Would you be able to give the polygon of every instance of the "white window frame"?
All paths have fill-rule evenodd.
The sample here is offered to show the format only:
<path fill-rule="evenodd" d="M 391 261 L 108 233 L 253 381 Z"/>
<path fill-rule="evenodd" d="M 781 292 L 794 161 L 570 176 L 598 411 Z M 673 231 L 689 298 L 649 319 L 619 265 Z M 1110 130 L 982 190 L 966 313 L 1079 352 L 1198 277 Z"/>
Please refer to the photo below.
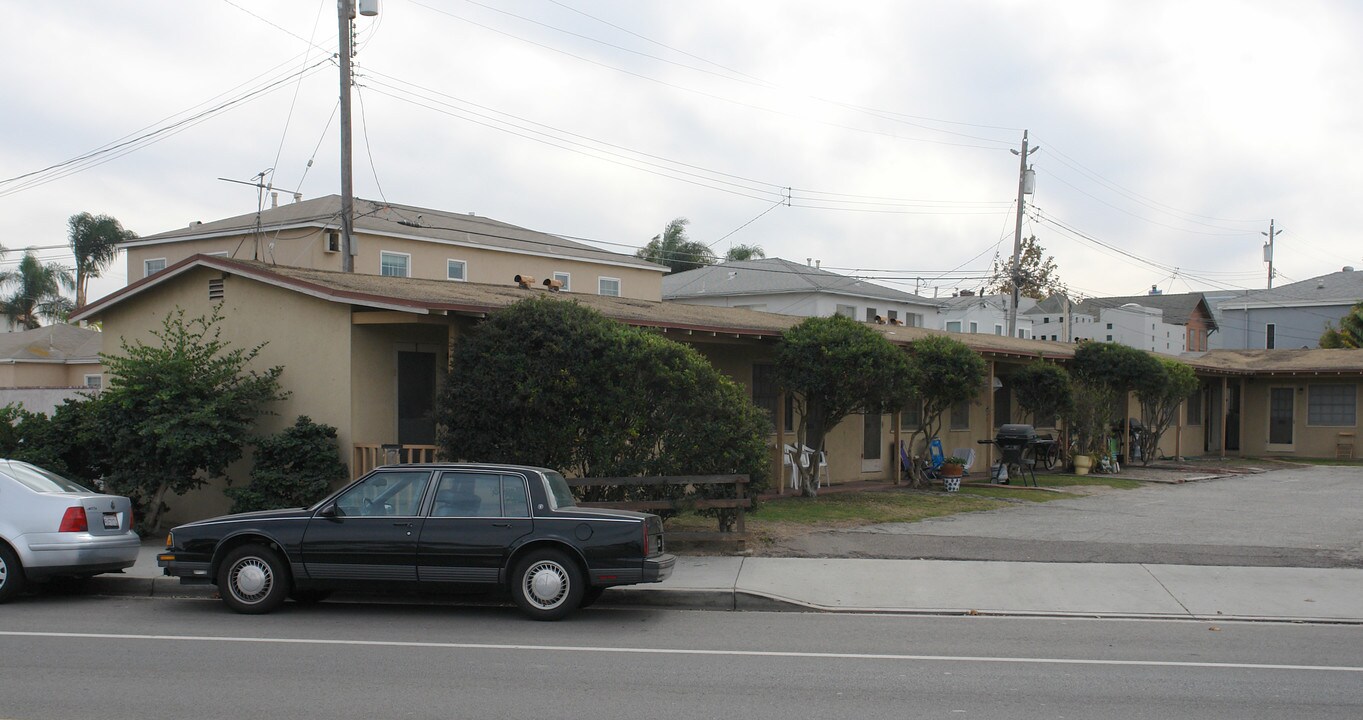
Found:
<path fill-rule="evenodd" d="M 610 297 L 622 297 L 622 283 L 619 278 L 600 276 L 598 278 L 598 295 Z M 615 293 L 610 293 L 605 292 L 606 285 L 612 282 L 615 284 Z"/>
<path fill-rule="evenodd" d="M 87 388 L 98 390 L 102 390 L 103 382 L 102 373 L 96 373 L 94 374 L 85 374 L 83 380 L 83 386 Z"/>
<path fill-rule="evenodd" d="M 945 331 L 950 332 L 954 332 L 961 333 L 962 321 L 947 321 L 944 327 Z M 953 330 L 953 325 L 955 326 Z"/>
<path fill-rule="evenodd" d="M 154 258 L 144 259 L 143 263 L 144 273 L 144 277 L 149 277 L 154 274 L 163 270 L 167 267 L 167 260 L 164 256 L 160 258 Z M 150 268 L 151 264 L 155 263 L 159 262 L 161 266 L 153 270 Z"/>
<path fill-rule="evenodd" d="M 852 305 L 840 304 L 836 305 L 835 314 L 854 319 L 856 315 L 856 306 Z"/>
<path fill-rule="evenodd" d="M 467 268 L 467 261 L 456 259 L 447 259 L 447 280 L 466 282 L 468 281 Z M 457 264 L 460 268 L 460 277 L 454 277 L 451 273 L 451 268 Z"/>
<path fill-rule="evenodd" d="M 552 279 L 562 283 L 561 292 L 571 292 L 571 274 L 567 272 L 554 272 L 552 275 Z"/>
<path fill-rule="evenodd" d="M 411 277 L 411 254 L 392 251 L 380 251 L 379 256 L 379 268 L 381 276 L 396 277 Z M 405 274 L 401 275 L 389 275 L 384 272 L 384 262 L 385 256 L 400 257 L 405 260 Z"/>
<path fill-rule="evenodd" d="M 970 321 L 969 325 L 970 329 L 970 334 L 978 334 L 978 321 Z"/>

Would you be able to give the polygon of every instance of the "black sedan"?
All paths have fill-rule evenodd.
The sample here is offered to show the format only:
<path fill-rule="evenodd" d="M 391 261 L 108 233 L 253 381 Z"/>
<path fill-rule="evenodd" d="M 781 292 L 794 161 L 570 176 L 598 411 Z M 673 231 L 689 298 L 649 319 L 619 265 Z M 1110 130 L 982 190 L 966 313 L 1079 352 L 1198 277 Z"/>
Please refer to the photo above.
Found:
<path fill-rule="evenodd" d="M 230 515 L 174 527 L 158 560 L 166 575 L 180 577 L 182 583 L 216 583 L 227 606 L 241 613 L 266 613 L 280 606 L 289 596 L 300 602 L 318 601 L 336 589 L 367 591 L 410 590 L 458 591 L 508 589 L 518 606 L 536 620 L 556 620 L 595 601 L 606 587 L 665 580 L 671 574 L 676 557 L 664 553 L 662 525 L 659 516 L 635 512 L 577 507 L 564 477 L 555 471 L 534 467 L 475 464 L 414 464 L 381 467 L 311 507 Z"/>

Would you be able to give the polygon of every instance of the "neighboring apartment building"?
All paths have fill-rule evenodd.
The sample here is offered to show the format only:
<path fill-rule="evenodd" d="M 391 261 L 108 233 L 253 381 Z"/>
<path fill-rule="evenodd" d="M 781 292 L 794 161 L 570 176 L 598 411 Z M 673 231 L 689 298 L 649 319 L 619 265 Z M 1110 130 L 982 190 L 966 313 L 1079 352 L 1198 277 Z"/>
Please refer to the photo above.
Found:
<path fill-rule="evenodd" d="M 1267 290 L 1208 294 L 1216 304 L 1220 331 L 1212 344 L 1213 349 L 1318 349 L 1320 338 L 1329 323 L 1338 328 L 1339 320 L 1350 313 L 1353 306 L 1363 299 L 1363 273 L 1357 272 L 1350 266 L 1346 266 L 1341 271 Z"/>
<path fill-rule="evenodd" d="M 1008 307 L 1011 297 L 1007 295 L 989 295 L 979 296 L 965 290 L 960 295 L 942 300 L 943 308 L 940 328 L 949 332 L 979 334 L 1008 335 Z M 1033 298 L 1020 297 L 1016 337 L 1022 339 L 1034 339 L 1033 319 L 1026 312 L 1037 304 Z"/>
<path fill-rule="evenodd" d="M 662 296 L 664 300 L 688 304 L 742 308 L 778 314 L 811 317 L 829 316 L 839 314 L 861 321 L 917 327 L 937 327 L 940 303 L 920 296 L 823 270 L 816 265 L 798 263 L 778 258 L 728 262 L 664 276 L 662 280 Z"/>
<path fill-rule="evenodd" d="M 354 203 L 355 225 L 354 272 L 365 274 L 512 285 L 516 276 L 532 277 L 538 285 L 548 279 L 560 281 L 564 292 L 653 300 L 661 299 L 660 279 L 669 268 L 626 255 L 597 249 L 582 243 L 478 216 L 358 199 Z M 210 222 L 193 222 L 184 228 L 142 237 L 120 246 L 127 251 L 127 276 L 130 284 L 197 254 L 266 262 L 273 265 L 328 270 L 343 270 L 340 224 L 340 196 L 331 195 Z"/>
<path fill-rule="evenodd" d="M 1195 348 L 1199 351 L 1206 351 L 1208 335 L 1216 326 L 1207 303 L 1200 292 L 1180 295 L 1154 295 L 1130 297 L 1094 298 L 1076 303 L 1060 295 L 1052 296 L 1024 312 L 1032 320 L 1037 339 L 1067 342 L 1086 340 L 1118 343 L 1162 354 L 1179 355 Z"/>
<path fill-rule="evenodd" d="M 66 324 L 57 324 L 35 329 L 0 334 L 0 405 L 17 404 L 32 412 L 50 413 L 66 399 L 78 397 L 82 392 L 101 389 L 104 377 L 100 356 L 103 333 Z"/>

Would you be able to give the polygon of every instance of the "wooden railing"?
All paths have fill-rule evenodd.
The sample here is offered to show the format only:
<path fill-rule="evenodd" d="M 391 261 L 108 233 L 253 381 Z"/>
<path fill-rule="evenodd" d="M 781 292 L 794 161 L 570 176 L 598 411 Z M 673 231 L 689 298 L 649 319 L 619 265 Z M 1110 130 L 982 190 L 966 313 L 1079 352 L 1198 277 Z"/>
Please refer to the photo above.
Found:
<path fill-rule="evenodd" d="M 437 447 L 433 445 L 413 445 L 355 444 L 353 448 L 351 468 L 353 480 L 382 465 L 400 463 L 426 463 L 435 462 L 437 458 Z"/>
<path fill-rule="evenodd" d="M 700 509 L 735 509 L 734 531 L 705 532 L 697 531 L 666 532 L 668 540 L 714 541 L 742 543 L 746 541 L 745 512 L 751 505 L 752 499 L 746 494 L 749 477 L 745 475 L 710 475 L 706 476 L 665 476 L 598 478 L 571 478 L 566 481 L 573 487 L 596 486 L 637 486 L 670 485 L 689 487 L 701 485 L 734 485 L 734 498 L 696 499 L 692 498 L 639 501 L 593 502 L 579 502 L 579 506 L 623 509 L 641 511 Z"/>

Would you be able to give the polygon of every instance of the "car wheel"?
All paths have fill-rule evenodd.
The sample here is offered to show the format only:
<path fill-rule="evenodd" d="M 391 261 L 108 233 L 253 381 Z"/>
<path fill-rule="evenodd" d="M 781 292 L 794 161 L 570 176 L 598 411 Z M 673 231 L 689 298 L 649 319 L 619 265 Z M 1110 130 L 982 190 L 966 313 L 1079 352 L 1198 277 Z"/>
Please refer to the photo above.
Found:
<path fill-rule="evenodd" d="M 594 604 L 600 599 L 606 588 L 594 586 L 586 589 L 578 606 L 579 609 L 589 607 Z"/>
<path fill-rule="evenodd" d="M 576 564 L 563 553 L 556 550 L 540 550 L 531 552 L 520 561 L 513 576 L 512 594 L 516 603 L 527 615 L 537 620 L 557 620 L 569 614 L 579 606 L 586 589 L 582 573 Z"/>
<path fill-rule="evenodd" d="M 218 583 L 221 597 L 227 606 L 236 612 L 250 614 L 267 613 L 279 607 L 289 595 L 291 583 L 288 569 L 276 553 L 268 548 L 258 545 L 248 545 L 231 550 L 223 561 L 219 570 Z"/>
<path fill-rule="evenodd" d="M 0 542 L 0 603 L 6 602 L 21 592 L 25 584 L 25 576 L 21 565 L 17 557 L 11 549 Z"/>
<path fill-rule="evenodd" d="M 306 605 L 310 605 L 319 603 L 331 596 L 333 591 L 329 589 L 298 589 L 291 593 L 290 598 L 296 603 Z"/>

